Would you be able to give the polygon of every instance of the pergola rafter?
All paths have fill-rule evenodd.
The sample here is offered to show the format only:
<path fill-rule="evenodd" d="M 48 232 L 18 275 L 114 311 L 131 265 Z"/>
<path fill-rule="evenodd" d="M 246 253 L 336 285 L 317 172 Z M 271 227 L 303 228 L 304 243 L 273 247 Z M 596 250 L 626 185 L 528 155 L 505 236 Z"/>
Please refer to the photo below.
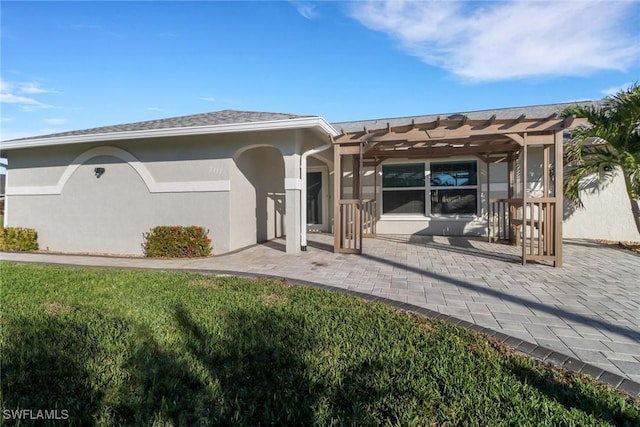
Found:
<path fill-rule="evenodd" d="M 487 204 L 488 238 L 498 238 L 501 232 L 511 240 L 521 240 L 523 247 L 522 260 L 549 260 L 559 267 L 562 262 L 562 133 L 573 123 L 574 118 L 558 118 L 556 113 L 540 118 L 528 118 L 523 113 L 515 118 L 500 119 L 494 115 L 484 120 L 472 119 L 465 115 L 455 115 L 422 123 L 412 122 L 397 126 L 386 125 L 376 129 L 363 128 L 358 131 L 344 132 L 333 140 L 336 172 L 334 176 L 335 204 L 334 227 L 336 252 L 360 253 L 363 235 L 375 234 L 375 200 L 365 202 L 362 198 L 362 171 L 364 167 L 377 168 L 385 159 L 402 158 L 439 158 L 466 155 L 476 156 L 486 164 L 488 177 L 491 163 L 508 162 L 508 198 Z M 533 146 L 543 146 L 543 197 L 533 198 L 528 194 L 526 166 L 527 150 Z M 352 199 L 343 199 L 342 160 L 343 156 L 352 156 L 354 185 Z M 491 221 L 498 215 L 497 228 Z M 519 168 L 516 164 L 520 159 L 523 163 Z M 491 185 L 487 177 L 487 192 Z M 555 167 L 549 167 L 552 161 Z"/>

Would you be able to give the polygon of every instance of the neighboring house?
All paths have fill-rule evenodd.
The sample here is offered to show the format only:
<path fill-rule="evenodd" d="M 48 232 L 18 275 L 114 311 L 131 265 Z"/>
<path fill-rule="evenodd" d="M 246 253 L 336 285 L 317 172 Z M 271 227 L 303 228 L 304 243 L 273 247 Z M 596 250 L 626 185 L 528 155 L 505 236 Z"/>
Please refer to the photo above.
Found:
<path fill-rule="evenodd" d="M 520 137 L 501 130 L 494 142 L 483 140 L 482 152 L 472 152 L 475 133 L 467 142 L 448 146 L 448 157 L 428 157 L 429 149 L 440 145 L 417 143 L 423 148 L 402 159 L 401 149 L 382 152 L 383 143 L 368 143 L 369 154 L 340 168 L 343 190 L 335 191 L 335 144 L 352 137 L 364 139 L 368 131 L 385 128 L 396 133 L 403 126 L 428 122 L 435 130 L 425 132 L 431 138 L 440 138 L 440 117 L 426 116 L 330 124 L 320 117 L 226 110 L 219 112 L 90 129 L 2 142 L 0 156 L 9 158 L 5 225 L 36 228 L 41 248 L 55 251 L 124 254 L 142 254 L 143 234 L 156 225 L 200 225 L 209 229 L 216 255 L 286 235 L 286 252 L 294 253 L 306 248 L 306 230 L 333 232 L 335 214 L 340 213 L 336 199 L 360 198 L 378 200 L 371 212 L 379 234 L 487 235 L 487 209 L 489 199 L 506 198 L 508 167 L 492 150 L 502 147 L 513 160 L 518 156 L 504 140 L 505 135 L 517 142 Z M 637 240 L 638 236 L 625 199 L 623 183 L 614 181 L 604 194 L 588 196 L 584 212 L 565 209 L 564 237 Z M 563 122 L 554 116 L 564 105 L 553 105 L 443 115 L 443 132 L 456 132 L 449 124 L 458 119 L 461 128 L 483 120 L 490 127 L 529 126 L 529 134 L 537 132 L 542 123 L 554 123 L 556 136 Z M 542 150 L 532 145 L 527 162 L 527 195 L 533 196 L 551 186 L 543 166 L 550 164 Z"/>

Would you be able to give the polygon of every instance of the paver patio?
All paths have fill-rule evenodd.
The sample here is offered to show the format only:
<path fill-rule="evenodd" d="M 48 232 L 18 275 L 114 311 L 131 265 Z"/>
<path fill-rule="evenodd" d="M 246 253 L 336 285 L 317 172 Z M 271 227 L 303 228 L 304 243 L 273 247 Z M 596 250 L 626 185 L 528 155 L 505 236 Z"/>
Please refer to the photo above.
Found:
<path fill-rule="evenodd" d="M 375 239 L 365 239 L 363 255 L 333 254 L 332 235 L 310 234 L 308 252 L 292 255 L 284 254 L 285 241 L 279 239 L 221 256 L 203 259 L 175 260 L 19 253 L 1 253 L 0 259 L 10 261 L 163 269 L 202 270 L 270 275 L 324 284 L 405 302 L 468 321 L 553 350 L 640 383 L 640 255 L 624 250 L 585 241 L 564 241 L 564 267 L 560 269 L 533 263 L 522 266 L 518 254 L 519 248 L 469 238 L 417 236 L 379 236 Z"/>

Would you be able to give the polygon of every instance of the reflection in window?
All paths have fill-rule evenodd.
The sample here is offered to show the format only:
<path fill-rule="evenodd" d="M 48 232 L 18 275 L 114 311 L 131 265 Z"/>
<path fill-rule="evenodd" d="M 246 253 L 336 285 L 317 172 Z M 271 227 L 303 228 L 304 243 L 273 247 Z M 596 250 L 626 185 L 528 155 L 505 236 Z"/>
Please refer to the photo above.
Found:
<path fill-rule="evenodd" d="M 426 184 L 425 163 L 415 163 L 382 165 L 382 214 L 419 214 L 424 215 L 429 212 L 426 197 L 430 189 L 430 214 L 435 215 L 477 215 L 478 191 L 478 173 L 476 161 L 459 161 L 457 162 L 430 162 L 430 185 Z"/>
<path fill-rule="evenodd" d="M 477 162 L 473 161 L 469 161 L 465 162 L 437 163 L 431 163 L 431 187 L 448 186 L 473 186 L 477 185 Z"/>
<path fill-rule="evenodd" d="M 425 170 L 424 163 L 413 163 L 411 164 L 404 164 L 382 165 L 382 214 L 425 214 Z"/>
<path fill-rule="evenodd" d="M 477 214 L 477 202 L 478 198 L 477 177 L 477 162 L 472 161 L 459 162 L 431 163 L 431 214 Z"/>
<path fill-rule="evenodd" d="M 383 165 L 382 170 L 382 185 L 384 188 L 403 187 L 425 187 L 425 169 L 423 163 L 416 163 L 414 164 L 405 164 Z"/>
<path fill-rule="evenodd" d="M 438 189 L 436 190 L 431 190 L 431 208 L 432 214 L 476 214 L 477 210 L 477 189 Z"/>

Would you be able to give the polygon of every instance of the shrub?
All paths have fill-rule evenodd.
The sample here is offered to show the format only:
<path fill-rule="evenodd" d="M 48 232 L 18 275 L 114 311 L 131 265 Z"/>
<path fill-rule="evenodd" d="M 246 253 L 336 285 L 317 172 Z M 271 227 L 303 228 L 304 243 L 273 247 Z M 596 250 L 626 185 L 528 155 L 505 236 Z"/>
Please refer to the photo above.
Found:
<path fill-rule="evenodd" d="M 0 228 L 0 250 L 7 251 L 33 251 L 38 249 L 37 234 L 35 230 L 30 228 L 12 227 L 5 228 Z"/>
<path fill-rule="evenodd" d="M 157 226 L 144 235 L 144 252 L 146 257 L 176 257 L 180 258 L 203 257 L 208 256 L 212 253 L 211 239 L 206 235 L 210 231 L 198 226 Z"/>

